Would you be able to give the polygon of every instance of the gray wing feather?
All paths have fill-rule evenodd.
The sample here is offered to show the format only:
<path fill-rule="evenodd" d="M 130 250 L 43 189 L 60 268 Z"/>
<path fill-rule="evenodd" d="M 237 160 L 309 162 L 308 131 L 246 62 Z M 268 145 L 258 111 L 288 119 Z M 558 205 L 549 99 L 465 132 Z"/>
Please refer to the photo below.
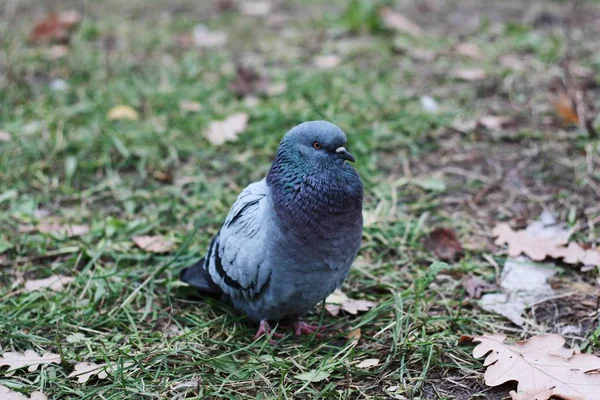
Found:
<path fill-rule="evenodd" d="M 269 214 L 267 208 L 270 204 L 267 198 L 268 194 L 268 188 L 264 179 L 262 181 L 251 184 L 239 195 L 215 240 L 215 244 L 208 260 L 208 270 L 215 283 L 227 294 L 234 297 L 242 296 L 247 299 L 251 299 L 261 292 L 270 279 L 270 271 L 264 264 L 266 256 L 266 234 L 268 221 L 265 221 Z"/>

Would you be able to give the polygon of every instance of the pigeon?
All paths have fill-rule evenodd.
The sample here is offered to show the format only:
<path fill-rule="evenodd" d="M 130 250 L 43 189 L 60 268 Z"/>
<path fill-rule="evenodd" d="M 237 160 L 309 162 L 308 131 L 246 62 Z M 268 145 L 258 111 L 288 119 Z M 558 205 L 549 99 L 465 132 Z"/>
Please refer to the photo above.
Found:
<path fill-rule="evenodd" d="M 362 207 L 363 199 L 363 185 L 358 173 L 345 161 L 354 162 L 355 158 L 346 148 L 346 135 L 338 126 L 326 121 L 309 121 L 301 124 L 288 131 L 282 139 L 267 177 L 246 187 L 237 198 L 220 230 L 212 240 L 204 258 L 181 272 L 180 279 L 205 294 L 220 296 L 260 325 L 255 338 L 273 334 L 268 321 L 293 320 L 296 335 L 317 333 L 319 328 L 302 321 L 302 317 L 343 283 L 360 248 L 363 225 Z"/>

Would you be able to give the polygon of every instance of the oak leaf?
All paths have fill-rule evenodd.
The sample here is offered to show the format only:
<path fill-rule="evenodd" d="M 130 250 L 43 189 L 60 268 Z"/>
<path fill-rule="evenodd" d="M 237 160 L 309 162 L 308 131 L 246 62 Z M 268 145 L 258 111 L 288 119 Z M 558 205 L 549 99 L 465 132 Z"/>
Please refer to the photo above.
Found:
<path fill-rule="evenodd" d="M 13 391 L 6 387 L 0 384 L 0 399 L 7 400 L 47 400 L 46 395 L 39 391 L 35 391 L 31 393 L 30 398 L 20 393 Z"/>
<path fill-rule="evenodd" d="M 74 365 L 74 371 L 67 376 L 70 378 L 77 378 L 79 383 L 86 383 L 92 376 L 96 375 L 100 379 L 105 379 L 108 375 L 114 372 L 113 368 L 105 363 L 103 364 L 97 364 L 90 362 L 80 362 Z M 132 363 L 124 363 L 121 368 L 126 368 L 134 364 Z"/>
<path fill-rule="evenodd" d="M 215 145 L 220 145 L 228 141 L 235 141 L 242 132 L 246 129 L 249 117 L 246 113 L 240 112 L 232 115 L 221 121 L 215 121 L 211 122 L 207 131 L 206 132 L 206 137 L 209 142 Z"/>
<path fill-rule="evenodd" d="M 326 310 L 333 316 L 337 316 L 342 310 L 350 314 L 355 315 L 359 312 L 367 311 L 378 304 L 372 301 L 352 299 L 340 290 L 336 289 L 333 293 L 328 296 L 325 301 L 326 305 L 325 306 Z"/>
<path fill-rule="evenodd" d="M 31 292 L 43 289 L 49 289 L 55 291 L 60 291 L 67 285 L 72 282 L 76 278 L 67 276 L 59 275 L 54 275 L 47 278 L 30 280 L 26 280 L 24 283 L 24 288 L 25 292 Z"/>
<path fill-rule="evenodd" d="M 174 242 L 168 240 L 161 236 L 134 236 L 132 239 L 135 244 L 142 249 L 148 252 L 155 253 L 166 253 L 170 251 L 174 248 Z"/>
<path fill-rule="evenodd" d="M 600 367 L 600 358 L 590 354 L 574 354 L 574 351 L 564 347 L 565 340 L 561 335 L 553 334 L 533 337 L 526 341 L 513 344 L 505 344 L 506 335 L 500 334 L 494 334 L 474 337 L 474 342 L 480 343 L 473 349 L 473 357 L 478 358 L 488 355 L 482 364 L 487 368 L 484 375 L 486 386 L 497 386 L 509 381 L 518 381 L 518 392 L 544 389 L 551 390 L 551 395 L 566 400 L 575 400 L 598 399 L 598 388 L 600 384 L 600 374 L 595 373 Z M 547 399 L 550 397 L 541 397 L 537 400 Z M 520 397 L 525 399 L 529 397 Z"/>
<path fill-rule="evenodd" d="M 426 249 L 433 252 L 438 259 L 445 261 L 452 261 L 459 257 L 462 254 L 463 250 L 462 246 L 458 239 L 455 231 L 451 228 L 439 227 L 433 230 L 425 240 L 424 244 Z"/>
<path fill-rule="evenodd" d="M 62 361 L 60 355 L 49 352 L 47 352 L 40 356 L 33 350 L 27 350 L 23 353 L 17 352 L 5 352 L 1 358 L 0 356 L 0 367 L 5 366 L 9 366 L 8 370 L 5 372 L 5 376 L 12 376 L 16 370 L 21 368 L 28 367 L 28 371 L 31 372 L 35 371 L 40 365 L 54 363 L 58 364 Z"/>

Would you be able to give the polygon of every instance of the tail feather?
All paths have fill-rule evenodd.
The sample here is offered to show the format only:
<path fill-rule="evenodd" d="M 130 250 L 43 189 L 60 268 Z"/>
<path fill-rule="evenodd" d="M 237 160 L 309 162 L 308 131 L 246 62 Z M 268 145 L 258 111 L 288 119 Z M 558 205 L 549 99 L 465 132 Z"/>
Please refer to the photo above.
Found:
<path fill-rule="evenodd" d="M 203 294 L 212 295 L 218 295 L 222 293 L 222 290 L 214 282 L 207 271 L 204 268 L 205 259 L 204 258 L 197 263 L 180 271 L 180 280 L 187 283 L 201 291 Z"/>

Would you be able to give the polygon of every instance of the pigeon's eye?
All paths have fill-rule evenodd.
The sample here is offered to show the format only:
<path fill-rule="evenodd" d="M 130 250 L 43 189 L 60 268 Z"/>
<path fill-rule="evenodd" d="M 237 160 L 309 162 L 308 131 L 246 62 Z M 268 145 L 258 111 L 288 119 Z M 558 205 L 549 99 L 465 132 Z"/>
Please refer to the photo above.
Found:
<path fill-rule="evenodd" d="M 313 148 L 318 149 L 316 150 L 320 150 L 322 147 L 322 145 L 318 142 L 315 141 L 313 144 Z"/>

